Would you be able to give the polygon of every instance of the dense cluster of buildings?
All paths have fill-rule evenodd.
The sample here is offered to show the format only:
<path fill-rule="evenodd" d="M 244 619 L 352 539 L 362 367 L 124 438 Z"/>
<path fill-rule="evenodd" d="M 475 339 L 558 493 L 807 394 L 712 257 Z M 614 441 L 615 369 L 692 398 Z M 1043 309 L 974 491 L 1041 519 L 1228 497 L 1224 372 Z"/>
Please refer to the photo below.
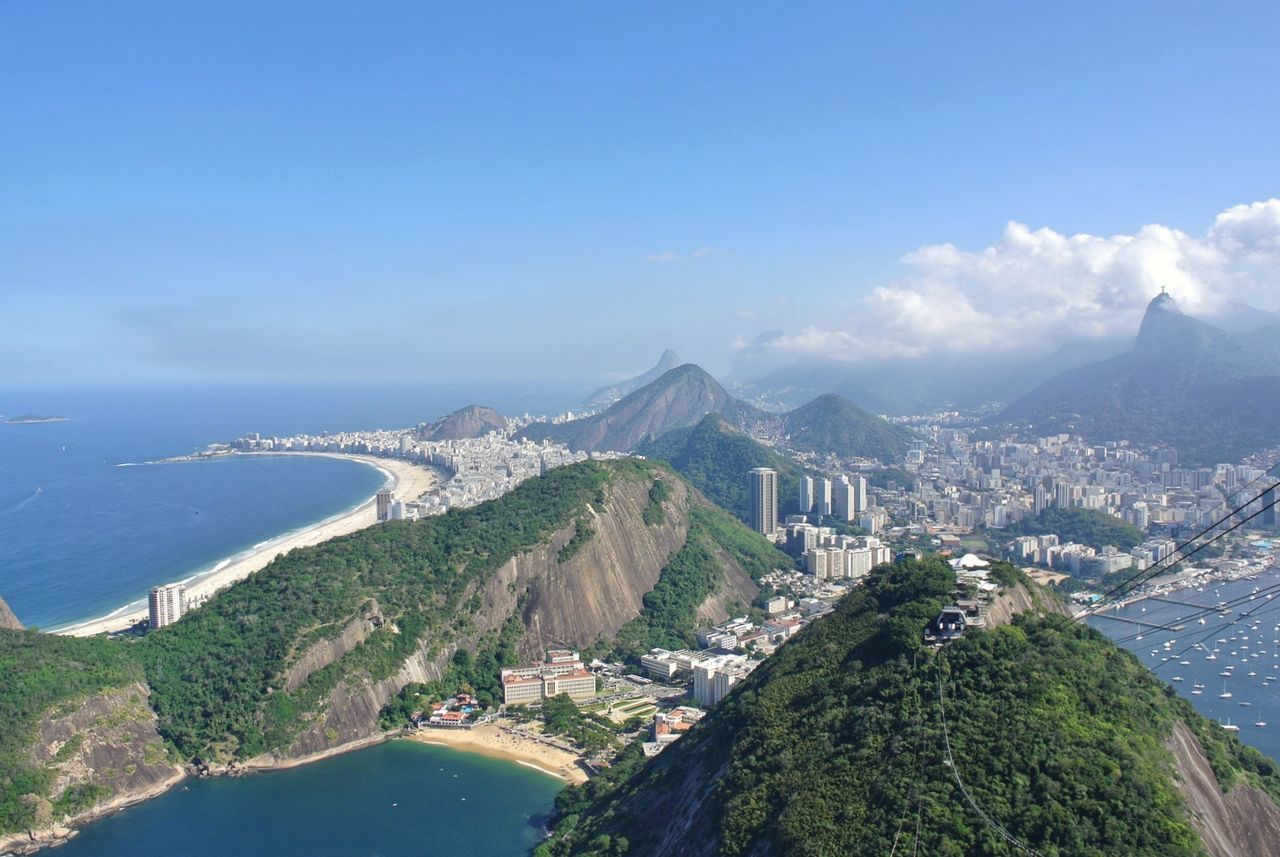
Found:
<path fill-rule="evenodd" d="M 799 508 L 809 516 L 778 523 L 770 514 L 769 494 L 776 496 L 776 478 L 756 469 L 749 477 L 753 528 L 787 545 L 815 575 L 856 578 L 868 564 L 866 550 L 876 545 L 870 537 L 854 543 L 809 522 L 844 521 L 871 537 L 928 536 L 940 549 L 958 549 L 959 538 L 981 527 L 998 530 L 1035 518 L 1050 509 L 1092 509 L 1125 521 L 1144 531 L 1149 537 L 1131 550 L 1068 543 L 1052 532 L 1010 539 L 1015 557 L 1028 563 L 1053 567 L 1075 575 L 1094 576 L 1130 569 L 1143 570 L 1169 557 L 1177 539 L 1252 497 L 1270 459 L 1197 468 L 1181 466 L 1175 449 L 1141 449 L 1124 442 L 1091 444 L 1065 434 L 1027 439 L 978 440 L 967 427 L 948 424 L 946 420 L 921 420 L 912 426 L 924 437 L 911 445 L 899 472 L 871 486 L 856 470 L 863 462 L 826 459 L 824 467 L 854 471 L 837 477 L 806 477 L 800 485 Z M 1266 496 L 1245 512 L 1261 511 L 1253 523 L 1264 528 L 1277 526 L 1277 509 Z M 871 567 L 885 560 L 872 556 Z"/>
<path fill-rule="evenodd" d="M 514 438 L 512 430 L 491 432 L 483 437 L 457 440 L 423 440 L 420 428 L 295 435 L 286 437 L 264 436 L 252 433 L 232 441 L 231 448 L 242 451 L 274 452 L 324 452 L 396 458 L 439 468 L 450 477 L 421 497 L 397 500 L 388 496 L 385 509 L 380 499 L 378 519 L 382 521 L 414 518 L 443 513 L 453 507 L 467 507 L 502 496 L 524 481 L 554 468 L 592 458 L 615 458 L 619 454 L 574 452 L 562 445 L 546 440 L 539 442 Z"/>

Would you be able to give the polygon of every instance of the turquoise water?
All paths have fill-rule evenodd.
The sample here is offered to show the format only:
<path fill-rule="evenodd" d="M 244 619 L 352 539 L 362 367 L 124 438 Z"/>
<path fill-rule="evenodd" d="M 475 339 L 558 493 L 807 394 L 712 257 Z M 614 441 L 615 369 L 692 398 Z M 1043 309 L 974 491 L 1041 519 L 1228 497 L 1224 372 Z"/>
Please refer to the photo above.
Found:
<path fill-rule="evenodd" d="M 561 784 L 554 778 L 508 762 L 407 741 L 395 741 L 295 769 L 237 778 L 188 781 L 162 796 L 87 825 L 69 844 L 50 853 L 63 857 L 98 857 L 128 854 L 180 854 L 192 857 L 228 857 L 233 854 L 378 856 L 467 854 L 471 857 L 502 857 L 526 854 L 541 838 L 544 818 Z"/>

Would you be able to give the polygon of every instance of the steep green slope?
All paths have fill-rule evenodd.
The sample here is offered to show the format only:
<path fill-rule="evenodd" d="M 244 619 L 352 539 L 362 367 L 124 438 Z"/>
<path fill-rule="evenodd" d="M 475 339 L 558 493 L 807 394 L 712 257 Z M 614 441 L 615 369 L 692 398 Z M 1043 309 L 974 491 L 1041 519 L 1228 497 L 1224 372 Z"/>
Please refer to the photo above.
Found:
<path fill-rule="evenodd" d="M 694 646 L 698 607 L 717 590 L 722 574 L 718 553 L 728 553 L 735 563 L 757 581 L 764 575 L 777 569 L 793 567 L 793 560 L 756 532 L 746 529 L 723 509 L 707 506 L 690 507 L 690 527 L 685 544 L 669 561 L 653 589 L 644 596 L 642 613 L 622 628 L 615 639 L 601 645 L 610 649 L 611 657 L 636 662 L 653 647 L 676 649 Z"/>
<path fill-rule="evenodd" d="M 887 421 L 862 409 L 850 401 L 834 394 L 826 394 L 782 416 L 782 430 L 790 446 L 795 449 L 843 457 L 875 458 L 887 463 L 902 456 L 915 436 L 911 431 Z"/>
<path fill-rule="evenodd" d="M 610 479 L 632 474 L 627 462 L 608 467 L 591 463 L 555 469 L 542 478 L 529 480 L 500 500 L 418 522 L 390 524 L 363 530 L 310 549 L 292 552 L 225 592 L 175 626 L 148 636 L 141 647 L 162 732 L 187 756 L 199 758 L 244 758 L 287 747 L 303 724 L 301 715 L 315 709 L 344 675 L 363 673 L 376 680 L 392 675 L 428 634 L 448 634 L 467 614 L 462 601 L 471 583 L 488 575 L 514 555 L 542 542 L 554 531 L 569 524 L 593 502 L 603 505 Z M 303 685 L 287 693 L 280 679 L 292 656 L 310 642 L 339 633 L 347 622 L 375 599 L 383 624 L 343 659 L 311 675 Z"/>
<path fill-rule="evenodd" d="M 27 750 L 34 740 L 40 719 L 51 709 L 74 704 L 86 696 L 142 681 L 142 670 L 129 646 L 100 639 L 86 639 L 56 636 L 30 631 L 0 630 L 0 833 L 31 829 L 36 819 L 40 798 L 44 797 L 52 786 L 53 774 L 46 767 L 37 765 Z M 77 809 L 77 795 L 70 789 L 54 801 L 56 818 Z"/>
<path fill-rule="evenodd" d="M 1012 625 L 974 633 L 937 654 L 920 648 L 920 632 L 954 585 L 954 575 L 938 560 L 883 567 L 836 609 L 767 661 L 688 736 L 647 764 L 631 756 L 607 780 L 563 793 L 554 838 L 539 848 L 539 855 L 598 854 L 804 854 L 881 855 L 899 852 L 939 855 L 999 855 L 1020 853 L 997 827 L 1040 855 L 1192 855 L 1206 852 L 1172 772 L 1175 760 L 1166 743 L 1175 730 L 1189 727 L 1204 747 L 1223 786 L 1260 787 L 1274 798 L 1280 789 L 1275 764 L 1208 723 L 1146 671 L 1138 661 L 1093 631 L 1061 616 L 1018 615 Z M 1277 806 L 1264 797 L 1269 819 L 1272 824 Z"/>
<path fill-rule="evenodd" d="M 667 461 L 715 504 L 730 511 L 742 521 L 749 516 L 749 497 L 747 474 L 755 467 L 771 467 L 779 473 L 779 514 L 785 515 L 796 510 L 799 482 L 805 471 L 792 460 L 776 453 L 747 436 L 716 414 L 709 414 L 695 426 L 671 431 L 656 439 L 643 442 L 636 452 L 650 458 Z"/>

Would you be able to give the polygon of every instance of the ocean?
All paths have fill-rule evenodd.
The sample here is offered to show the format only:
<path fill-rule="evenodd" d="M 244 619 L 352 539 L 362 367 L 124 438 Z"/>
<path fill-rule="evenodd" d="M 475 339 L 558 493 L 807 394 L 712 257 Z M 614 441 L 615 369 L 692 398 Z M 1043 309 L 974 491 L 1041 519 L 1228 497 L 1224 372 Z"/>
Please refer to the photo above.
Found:
<path fill-rule="evenodd" d="M 69 422 L 0 425 L 0 594 L 26 625 L 50 628 L 102 615 L 143 597 L 152 585 L 183 579 L 262 542 L 356 507 L 382 486 L 384 477 L 368 465 L 343 460 L 264 457 L 139 466 L 144 462 L 188 453 L 251 431 L 274 434 L 408 427 L 478 400 L 510 413 L 557 409 L 570 395 L 535 391 L 532 385 L 454 385 L 431 387 L 246 387 L 0 390 L 0 415 L 67 415 Z"/>
<path fill-rule="evenodd" d="M 380 471 L 356 462 L 321 458 L 251 457 L 150 465 L 143 462 L 187 453 L 253 431 L 278 435 L 412 426 L 476 401 L 509 413 L 552 413 L 572 404 L 589 382 L 562 393 L 519 384 L 405 386 L 0 390 L 0 415 L 67 415 L 69 422 L 0 425 L 0 593 L 26 625 L 51 628 L 104 614 L 145 596 L 149 586 L 186 578 L 261 542 L 300 529 L 361 504 L 384 483 Z M 541 822 L 561 784 L 557 779 L 512 763 L 399 740 L 292 770 L 232 779 L 192 780 L 158 798 L 92 823 L 56 854 L 180 853 L 189 855 L 292 854 L 324 855 L 525 854 L 541 835 Z"/>
<path fill-rule="evenodd" d="M 1254 579 L 1208 585 L 1201 591 L 1190 589 L 1133 603 L 1117 611 L 1107 611 L 1090 618 L 1088 623 L 1124 646 L 1211 720 L 1240 727 L 1237 737 L 1275 759 L 1280 759 L 1280 595 L 1268 599 L 1268 588 L 1280 586 L 1280 570 L 1272 569 Z M 1199 608 L 1242 599 L 1223 620 L 1215 611 L 1208 614 L 1203 625 L 1195 617 Z M 1163 630 L 1151 627 L 1160 625 L 1181 630 Z"/>

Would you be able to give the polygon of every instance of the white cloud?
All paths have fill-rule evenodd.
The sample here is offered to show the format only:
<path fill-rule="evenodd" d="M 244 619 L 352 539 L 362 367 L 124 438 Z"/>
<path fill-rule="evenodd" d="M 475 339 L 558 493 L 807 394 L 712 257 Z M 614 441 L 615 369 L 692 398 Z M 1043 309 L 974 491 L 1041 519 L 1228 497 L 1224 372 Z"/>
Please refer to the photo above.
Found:
<path fill-rule="evenodd" d="M 1067 235 L 1048 228 L 1033 229 L 1011 221 L 997 241 L 982 250 L 966 250 L 951 244 L 924 245 L 902 257 L 905 276 L 862 297 L 848 316 L 771 338 L 767 346 L 777 357 L 824 357 L 853 361 L 885 357 L 984 351 L 1049 350 L 1068 340 L 1132 335 L 1149 300 L 1164 287 L 1188 313 L 1210 314 L 1230 300 L 1272 310 L 1280 301 L 1280 198 L 1230 208 L 1219 214 L 1201 238 L 1160 224 L 1146 225 L 1131 235 Z"/>

